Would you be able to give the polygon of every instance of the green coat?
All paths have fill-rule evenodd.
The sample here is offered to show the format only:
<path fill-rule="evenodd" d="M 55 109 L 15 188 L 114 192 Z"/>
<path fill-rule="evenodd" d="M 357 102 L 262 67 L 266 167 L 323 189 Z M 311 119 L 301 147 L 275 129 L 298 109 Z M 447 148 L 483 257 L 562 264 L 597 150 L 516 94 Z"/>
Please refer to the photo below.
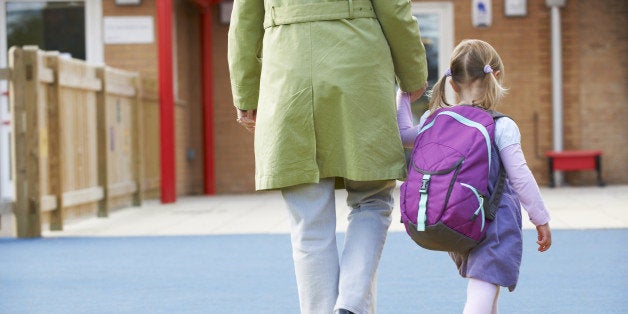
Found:
<path fill-rule="evenodd" d="M 356 181 L 366 181 L 404 178 L 406 174 L 404 154 L 396 121 L 395 90 L 396 83 L 405 91 L 419 90 L 427 80 L 425 51 L 420 39 L 418 24 L 411 14 L 411 6 L 409 0 L 364 0 L 342 1 L 310 0 L 235 0 L 230 25 L 228 45 L 228 56 L 234 105 L 243 110 L 257 109 L 255 137 L 256 190 L 273 189 L 305 183 L 314 183 L 325 177 L 342 177 Z"/>

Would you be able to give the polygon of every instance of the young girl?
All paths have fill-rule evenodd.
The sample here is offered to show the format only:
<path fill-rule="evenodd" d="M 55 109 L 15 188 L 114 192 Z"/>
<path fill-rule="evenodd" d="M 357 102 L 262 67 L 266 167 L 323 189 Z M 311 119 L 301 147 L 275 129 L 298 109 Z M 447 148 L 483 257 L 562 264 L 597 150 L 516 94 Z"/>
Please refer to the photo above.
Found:
<path fill-rule="evenodd" d="M 519 129 L 513 120 L 505 117 L 496 120 L 495 133 L 495 140 L 499 155 L 507 174 L 507 181 L 496 218 L 489 226 L 486 237 L 481 243 L 467 254 L 449 253 L 459 269 L 460 275 L 469 279 L 464 313 L 497 313 L 497 300 L 500 286 L 508 287 L 511 292 L 517 284 L 522 253 L 522 230 L 520 204 L 524 207 L 537 230 L 539 251 L 544 253 L 551 245 L 551 231 L 548 223 L 550 218 L 534 178 L 527 165 L 521 149 Z M 507 90 L 501 84 L 504 74 L 504 67 L 498 54 L 490 44 L 480 40 L 464 40 L 455 48 L 450 61 L 450 67 L 432 89 L 428 110 L 421 118 L 418 126 L 413 126 L 410 108 L 410 94 L 399 91 L 397 95 L 398 122 L 404 147 L 412 147 L 420 129 L 426 118 L 438 108 L 460 105 L 475 105 L 487 110 L 493 110 Z M 457 104 L 448 104 L 445 95 L 445 87 L 448 77 L 456 94 Z"/>

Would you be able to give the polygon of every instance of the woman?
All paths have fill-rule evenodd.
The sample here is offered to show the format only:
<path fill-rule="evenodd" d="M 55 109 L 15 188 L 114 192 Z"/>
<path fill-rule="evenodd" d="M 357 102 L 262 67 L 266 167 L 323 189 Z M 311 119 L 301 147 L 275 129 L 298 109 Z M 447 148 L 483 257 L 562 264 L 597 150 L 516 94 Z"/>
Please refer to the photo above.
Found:
<path fill-rule="evenodd" d="M 365 313 L 374 309 L 375 275 L 387 233 L 393 203 L 392 192 L 397 180 L 405 177 L 405 160 L 396 122 L 395 85 L 417 98 L 424 92 L 427 75 L 425 55 L 416 20 L 412 17 L 410 3 L 406 0 L 359 0 L 341 1 L 305 0 L 235 0 L 229 33 L 229 63 L 233 96 L 239 123 L 255 133 L 256 190 L 280 189 L 289 209 L 294 263 L 302 313 Z M 336 177 L 343 178 L 351 211 L 341 259 L 336 246 L 334 184 Z"/>

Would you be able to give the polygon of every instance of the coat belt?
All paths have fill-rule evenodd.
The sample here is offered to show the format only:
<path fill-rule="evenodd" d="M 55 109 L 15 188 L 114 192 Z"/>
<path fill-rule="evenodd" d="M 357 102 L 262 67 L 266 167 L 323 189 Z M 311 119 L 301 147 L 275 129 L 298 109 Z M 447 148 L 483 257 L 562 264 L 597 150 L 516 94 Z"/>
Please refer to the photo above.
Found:
<path fill-rule="evenodd" d="M 293 5 L 279 6 L 272 6 L 266 10 L 264 20 L 264 28 L 273 27 L 279 25 L 308 22 L 333 20 L 344 19 L 367 18 L 375 18 L 376 16 L 370 0 L 349 0 L 345 1 L 325 2 Z"/>

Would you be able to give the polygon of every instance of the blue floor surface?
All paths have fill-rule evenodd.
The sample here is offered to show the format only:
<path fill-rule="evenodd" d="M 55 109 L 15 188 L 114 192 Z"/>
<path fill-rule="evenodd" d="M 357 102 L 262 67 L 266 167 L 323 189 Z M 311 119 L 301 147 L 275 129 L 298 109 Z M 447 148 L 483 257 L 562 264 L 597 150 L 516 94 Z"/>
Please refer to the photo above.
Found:
<path fill-rule="evenodd" d="M 298 313 L 298 302 L 291 258 L 289 235 L 230 235 L 222 236 L 139 237 L 109 238 L 51 238 L 27 240 L 0 239 L 0 313 L 272 313 Z M 502 288 L 500 295 L 500 313 L 628 313 L 628 229 L 611 230 L 553 231 L 553 248 L 544 254 L 536 252 L 535 231 L 524 231 L 524 255 L 519 285 L 512 294 Z M 378 313 L 460 313 L 465 299 L 466 281 L 459 277 L 447 254 L 420 249 L 402 233 L 390 233 L 380 265 L 378 287 Z"/>

